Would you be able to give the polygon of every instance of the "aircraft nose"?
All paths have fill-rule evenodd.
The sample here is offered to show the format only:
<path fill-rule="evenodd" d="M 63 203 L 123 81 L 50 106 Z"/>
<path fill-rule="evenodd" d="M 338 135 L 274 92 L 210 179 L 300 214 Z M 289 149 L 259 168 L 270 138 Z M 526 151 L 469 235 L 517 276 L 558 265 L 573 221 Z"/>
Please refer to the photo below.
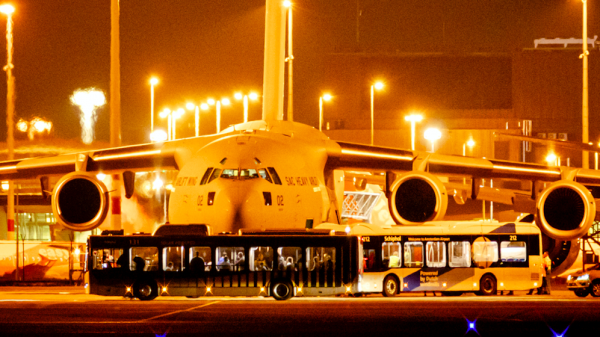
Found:
<path fill-rule="evenodd" d="M 249 181 L 243 182 L 236 181 L 220 191 L 219 195 L 215 201 L 215 205 L 222 205 L 223 213 L 218 215 L 219 221 L 222 225 L 222 228 L 229 228 L 227 231 L 236 233 L 240 228 L 250 228 L 257 229 L 263 227 L 265 219 L 263 219 L 264 212 L 263 208 L 267 205 L 271 207 L 273 200 L 270 192 L 264 192 L 257 188 L 254 183 Z"/>

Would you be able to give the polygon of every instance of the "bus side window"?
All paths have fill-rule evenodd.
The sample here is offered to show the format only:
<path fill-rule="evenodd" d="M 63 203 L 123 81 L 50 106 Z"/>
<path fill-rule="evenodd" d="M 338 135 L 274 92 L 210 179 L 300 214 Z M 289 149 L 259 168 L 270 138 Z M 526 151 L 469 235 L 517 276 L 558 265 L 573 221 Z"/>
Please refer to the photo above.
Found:
<path fill-rule="evenodd" d="M 449 242 L 449 267 L 471 267 L 471 255 L 470 257 L 471 249 L 469 241 L 462 241 L 458 242 Z"/>
<path fill-rule="evenodd" d="M 211 251 L 210 247 L 191 247 L 189 250 L 189 256 L 190 260 L 189 263 L 191 268 L 192 265 L 197 266 L 201 264 L 204 266 L 204 271 L 210 271 L 211 266 L 212 264 L 212 260 Z M 191 271 L 198 272 L 198 270 L 193 270 Z"/>
<path fill-rule="evenodd" d="M 165 271 L 173 271 L 178 272 L 184 269 L 183 261 L 183 257 L 184 247 L 174 246 L 176 247 L 167 247 L 163 248 L 163 264 L 162 269 Z"/>
<path fill-rule="evenodd" d="M 300 247 L 280 247 L 277 249 L 278 255 L 278 270 L 300 270 L 302 267 L 302 251 Z"/>
<path fill-rule="evenodd" d="M 472 252 L 473 262 L 477 267 L 482 268 L 486 268 L 490 266 L 494 262 L 498 261 L 498 245 L 496 241 L 490 241 L 486 238 L 477 238 L 473 243 L 472 248 Z"/>
<path fill-rule="evenodd" d="M 419 268 L 423 267 L 423 242 L 408 242 L 404 244 L 404 255 L 405 267 L 415 267 Z"/>
<path fill-rule="evenodd" d="M 364 271 L 366 271 L 370 270 L 374 267 L 375 257 L 375 249 L 364 249 L 363 252 L 364 257 L 363 260 L 363 267 Z"/>
<path fill-rule="evenodd" d="M 158 271 L 158 247 L 132 247 L 130 257 L 131 258 L 130 265 L 130 270 L 135 271 Z"/>
<path fill-rule="evenodd" d="M 526 262 L 527 256 L 526 243 L 522 241 L 502 241 L 501 244 L 500 250 L 501 262 Z"/>
<path fill-rule="evenodd" d="M 249 255 L 249 265 L 251 271 L 271 271 L 273 268 L 273 249 L 270 247 L 251 247 Z"/>
<path fill-rule="evenodd" d="M 120 267 L 117 263 L 122 255 L 123 251 L 122 249 L 94 249 L 92 255 L 93 253 L 93 269 L 99 270 Z"/>
<path fill-rule="evenodd" d="M 384 242 L 382 245 L 382 252 L 383 266 L 386 266 L 390 268 L 397 268 L 401 267 L 401 260 L 400 256 L 401 246 L 400 242 Z"/>
<path fill-rule="evenodd" d="M 427 256 L 427 267 L 437 268 L 441 268 L 446 266 L 446 262 L 445 245 L 443 242 L 427 242 L 426 246 Z"/>
<path fill-rule="evenodd" d="M 245 258 L 244 251 L 244 247 L 217 247 L 215 255 L 217 260 L 216 265 L 217 271 L 235 271 L 242 270 L 243 268 Z M 240 257 L 240 253 L 242 253 Z"/>

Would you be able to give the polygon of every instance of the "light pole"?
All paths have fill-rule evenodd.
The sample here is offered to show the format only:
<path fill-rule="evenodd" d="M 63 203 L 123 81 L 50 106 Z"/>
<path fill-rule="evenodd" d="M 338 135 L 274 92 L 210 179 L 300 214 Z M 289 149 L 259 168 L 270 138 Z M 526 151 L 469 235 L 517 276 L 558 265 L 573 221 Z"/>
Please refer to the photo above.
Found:
<path fill-rule="evenodd" d="M 185 110 L 181 108 L 175 110 L 171 110 L 167 108 L 166 108 L 158 114 L 162 118 L 168 117 L 168 133 L 167 131 L 168 136 L 168 140 L 175 140 L 176 138 L 176 120 L 182 116 L 184 114 Z"/>
<path fill-rule="evenodd" d="M 154 130 L 154 86 L 158 84 L 159 82 L 159 80 L 157 78 L 153 77 L 150 80 L 150 84 L 151 92 L 150 90 L 151 96 L 151 120 L 151 134 Z"/>
<path fill-rule="evenodd" d="M 438 129 L 434 128 L 430 128 L 425 131 L 424 135 L 425 139 L 429 140 L 431 142 L 432 148 L 431 153 L 435 152 L 435 146 L 434 148 L 435 141 L 439 140 L 441 137 L 441 131 Z"/>
<path fill-rule="evenodd" d="M 191 111 L 194 110 L 195 110 L 195 136 L 198 137 L 199 135 L 200 121 L 200 117 L 199 106 L 198 106 L 193 103 L 189 102 L 186 104 L 186 108 Z"/>
<path fill-rule="evenodd" d="M 583 61 L 583 82 L 582 105 L 582 143 L 588 143 L 589 141 L 588 128 L 589 130 L 588 117 L 589 110 L 588 101 L 588 57 L 589 53 L 587 49 L 587 0 L 582 0 L 583 6 L 583 53 L 579 56 Z M 582 168 L 589 169 L 589 155 L 587 151 L 583 150 L 582 155 Z"/>
<path fill-rule="evenodd" d="M 176 138 L 176 120 L 182 116 L 185 112 L 186 111 L 182 108 L 179 108 L 179 109 L 172 111 L 173 116 L 172 119 L 173 126 L 172 127 L 172 133 L 173 131 L 172 139 L 175 140 Z"/>
<path fill-rule="evenodd" d="M 293 60 L 294 58 L 292 50 L 292 2 L 287 0 L 283 2 L 284 7 L 288 8 L 288 55 L 285 60 L 288 64 L 288 117 L 288 121 L 293 121 Z"/>
<path fill-rule="evenodd" d="M 330 94 L 325 94 L 319 97 L 319 131 L 322 131 L 323 115 L 323 101 L 330 101 L 332 97 Z"/>
<path fill-rule="evenodd" d="M 423 118 L 422 115 L 416 114 L 410 114 L 412 115 L 405 116 L 405 121 L 409 121 L 411 124 L 411 150 L 414 151 L 415 149 L 415 126 L 416 122 L 421 122 Z"/>
<path fill-rule="evenodd" d="M 7 63 L 4 69 L 7 75 L 7 117 L 6 121 L 7 125 L 7 149 L 8 155 L 7 160 L 14 160 L 14 121 L 13 121 L 15 102 L 15 81 L 11 71 L 14 67 L 12 63 L 13 49 L 13 26 L 12 15 L 14 12 L 14 7 L 10 5 L 2 5 L 0 8 L 0 12 L 4 13 L 7 17 L 6 39 L 7 43 Z M 14 211 L 14 182 L 10 179 L 9 182 L 7 197 L 7 232 L 8 240 L 15 240 L 14 223 L 15 216 Z"/>
<path fill-rule="evenodd" d="M 258 94 L 253 92 L 252 92 L 247 95 L 238 92 L 234 94 L 234 98 L 237 100 L 243 100 L 244 116 L 244 123 L 248 122 L 248 118 L 249 100 L 250 100 L 254 101 L 258 99 Z"/>
<path fill-rule="evenodd" d="M 466 146 L 470 146 L 469 147 L 471 150 L 475 144 L 474 140 L 470 139 L 465 143 L 463 143 L 463 156 L 466 156 Z"/>
<path fill-rule="evenodd" d="M 381 90 L 384 86 L 385 85 L 381 82 L 377 82 L 370 86 L 370 95 L 371 121 L 371 145 L 375 144 L 374 143 L 374 89 Z"/>
<path fill-rule="evenodd" d="M 229 98 L 222 98 L 221 100 L 215 101 L 214 99 L 210 98 L 206 101 L 208 105 L 203 105 L 201 106 L 203 110 L 207 110 L 209 105 L 216 105 L 216 133 L 220 133 L 221 115 L 221 106 L 227 106 L 231 104 Z M 203 108 L 206 107 L 206 109 Z"/>

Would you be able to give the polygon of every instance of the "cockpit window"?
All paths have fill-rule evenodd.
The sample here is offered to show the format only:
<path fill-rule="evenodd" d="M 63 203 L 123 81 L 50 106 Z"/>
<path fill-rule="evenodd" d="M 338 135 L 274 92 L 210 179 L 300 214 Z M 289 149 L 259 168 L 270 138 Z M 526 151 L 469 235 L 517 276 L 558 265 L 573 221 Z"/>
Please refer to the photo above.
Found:
<path fill-rule="evenodd" d="M 271 178 L 266 169 L 259 169 L 258 172 L 261 178 L 266 180 L 270 183 L 273 183 Z"/>
<path fill-rule="evenodd" d="M 257 178 L 259 177 L 257 171 L 254 169 L 241 169 L 240 172 L 240 179 L 244 180 L 247 179 L 252 179 Z"/>
<path fill-rule="evenodd" d="M 207 183 L 211 173 L 213 169 L 212 167 L 209 167 L 205 172 L 201 180 L 200 185 L 203 185 Z"/>
<path fill-rule="evenodd" d="M 282 184 L 280 179 L 277 173 L 273 167 L 268 167 L 268 170 L 272 177 L 275 184 L 281 185 Z"/>
<path fill-rule="evenodd" d="M 224 169 L 221 175 L 221 178 L 232 179 L 237 179 L 239 170 L 237 169 Z"/>
<path fill-rule="evenodd" d="M 218 178 L 221 172 L 221 169 L 215 168 L 212 173 L 208 182 L 209 183 Z"/>

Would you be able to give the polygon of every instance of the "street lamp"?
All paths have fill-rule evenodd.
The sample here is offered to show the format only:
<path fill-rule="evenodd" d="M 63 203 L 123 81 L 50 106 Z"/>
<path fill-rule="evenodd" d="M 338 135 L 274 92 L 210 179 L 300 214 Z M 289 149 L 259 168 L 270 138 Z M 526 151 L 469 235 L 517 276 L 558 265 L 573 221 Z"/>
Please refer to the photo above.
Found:
<path fill-rule="evenodd" d="M 332 97 L 329 93 L 322 95 L 319 99 L 319 131 L 322 131 L 323 113 L 323 101 L 330 101 Z"/>
<path fill-rule="evenodd" d="M 474 140 L 470 139 L 465 143 L 463 143 L 463 156 L 466 156 L 466 146 L 468 146 L 472 151 L 472 149 L 475 144 Z"/>
<path fill-rule="evenodd" d="M 288 8 L 288 55 L 285 60 L 288 64 L 288 121 L 293 121 L 293 61 L 294 57 L 292 51 L 292 2 L 287 0 L 283 2 L 284 7 Z"/>
<path fill-rule="evenodd" d="M 415 151 L 415 126 L 416 122 L 421 122 L 423 118 L 422 115 L 416 114 L 410 114 L 412 115 L 405 116 L 405 121 L 409 121 L 411 124 L 411 150 Z"/>
<path fill-rule="evenodd" d="M 371 145 L 375 144 L 374 143 L 374 89 L 381 90 L 384 86 L 385 85 L 381 82 L 377 82 L 372 85 L 371 86 L 370 95 L 371 101 L 370 99 L 371 107 Z"/>
<path fill-rule="evenodd" d="M 243 100 L 244 114 L 244 123 L 248 122 L 248 110 L 249 100 L 253 100 L 254 101 L 258 99 L 258 94 L 253 92 L 252 92 L 247 95 L 238 92 L 234 94 L 234 98 L 237 100 Z"/>
<path fill-rule="evenodd" d="M 548 165 L 555 166 L 560 166 L 560 158 L 555 155 L 555 154 L 551 152 L 551 153 L 548 154 L 545 159 L 548 164 Z"/>
<path fill-rule="evenodd" d="M 13 6 L 7 4 L 0 6 L 0 12 L 4 13 L 7 17 L 6 39 L 7 41 L 7 63 L 4 69 L 7 75 L 7 108 L 6 112 L 7 116 L 6 120 L 7 124 L 7 149 L 8 155 L 7 160 L 14 160 L 14 121 L 13 121 L 15 102 L 14 88 L 15 82 L 11 72 L 14 67 L 12 63 L 13 49 L 13 38 L 12 31 L 13 26 L 12 15 L 15 10 Z M 14 184 L 12 180 L 9 180 L 7 198 L 7 239 L 11 240 L 15 239 L 14 224 Z"/>
<path fill-rule="evenodd" d="M 150 90 L 151 96 L 151 134 L 154 130 L 154 86 L 158 84 L 159 82 L 159 80 L 157 78 L 153 77 L 150 80 L 150 84 L 151 92 Z"/>
<path fill-rule="evenodd" d="M 435 128 L 430 128 L 425 131 L 424 135 L 425 139 L 429 140 L 431 142 L 432 148 L 431 153 L 435 152 L 435 148 L 434 147 L 435 141 L 440 139 L 441 137 L 441 132 L 439 129 Z"/>

